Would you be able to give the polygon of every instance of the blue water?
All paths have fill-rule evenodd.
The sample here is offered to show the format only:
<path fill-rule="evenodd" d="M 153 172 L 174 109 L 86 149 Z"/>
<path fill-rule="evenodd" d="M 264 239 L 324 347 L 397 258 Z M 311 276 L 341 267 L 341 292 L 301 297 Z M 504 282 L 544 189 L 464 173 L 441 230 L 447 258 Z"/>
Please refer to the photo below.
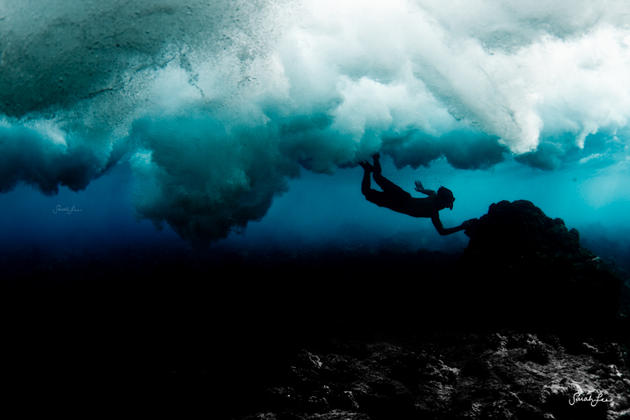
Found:
<path fill-rule="evenodd" d="M 428 219 L 417 219 L 382 208 L 366 201 L 360 192 L 361 168 L 340 169 L 332 175 L 317 174 L 302 169 L 300 177 L 292 180 L 286 193 L 276 196 L 268 212 L 261 220 L 250 222 L 245 229 L 233 232 L 225 239 L 212 243 L 208 250 L 228 249 L 246 251 L 308 252 L 324 248 L 354 250 L 361 252 L 379 250 L 406 251 L 422 249 L 459 252 L 467 245 L 467 238 L 462 232 L 448 236 L 439 236 Z M 494 201 L 524 199 L 531 200 L 549 216 L 562 218 L 567 226 L 581 231 L 583 242 L 604 256 L 616 259 L 619 265 L 626 265 L 630 220 L 625 216 L 630 210 L 630 200 L 623 194 L 628 175 L 607 167 L 596 177 L 586 175 L 581 168 L 552 171 L 543 171 L 512 162 L 505 162 L 489 170 L 458 170 L 439 160 L 429 167 L 397 169 L 386 155 L 383 159 L 383 173 L 402 187 L 412 192 L 413 181 L 419 178 L 428 189 L 444 185 L 452 189 L 456 198 L 454 209 L 440 211 L 445 227 L 456 225 L 469 218 L 482 216 Z M 26 184 L 0 196 L 0 225 L 3 235 L 0 245 L 5 250 L 38 249 L 45 253 L 97 254 L 130 247 L 145 248 L 155 246 L 177 249 L 189 249 L 189 243 L 176 234 L 166 223 L 160 230 L 147 220 L 137 217 L 133 203 L 134 178 L 127 164 L 120 164 L 78 193 L 62 187 L 58 195 L 46 196 Z"/>

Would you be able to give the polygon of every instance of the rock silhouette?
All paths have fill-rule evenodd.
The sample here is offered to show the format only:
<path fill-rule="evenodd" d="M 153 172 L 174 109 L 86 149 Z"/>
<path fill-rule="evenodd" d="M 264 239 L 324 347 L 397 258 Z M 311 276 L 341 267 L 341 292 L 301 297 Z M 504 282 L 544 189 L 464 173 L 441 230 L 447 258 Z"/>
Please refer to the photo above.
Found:
<path fill-rule="evenodd" d="M 516 321 L 559 324 L 566 328 L 573 324 L 580 329 L 589 324 L 604 327 L 617 321 L 622 283 L 612 268 L 603 263 L 601 259 L 580 245 L 578 230 L 568 230 L 561 218 L 551 219 L 531 202 L 521 200 L 512 202 L 504 201 L 491 205 L 487 214 L 482 217 L 474 228 L 466 232 L 470 240 L 461 260 L 461 274 L 470 276 L 470 281 L 463 289 L 479 300 L 485 310 L 494 309 L 508 321 Z"/>
<path fill-rule="evenodd" d="M 423 342 L 402 342 L 333 343 L 325 349 L 313 350 L 303 349 L 289 362 L 283 382 L 273 384 L 265 390 L 266 404 L 262 411 L 242 418 L 250 420 L 302 419 L 306 420 L 327 419 L 365 420 L 370 419 L 541 419 L 573 420 L 586 419 L 623 419 L 630 411 L 630 383 L 624 350 L 618 343 L 585 341 L 573 347 L 556 336 L 509 332 L 498 332 L 486 334 L 465 334 L 425 337 Z M 576 395 L 581 395 L 597 402 L 579 401 Z"/>

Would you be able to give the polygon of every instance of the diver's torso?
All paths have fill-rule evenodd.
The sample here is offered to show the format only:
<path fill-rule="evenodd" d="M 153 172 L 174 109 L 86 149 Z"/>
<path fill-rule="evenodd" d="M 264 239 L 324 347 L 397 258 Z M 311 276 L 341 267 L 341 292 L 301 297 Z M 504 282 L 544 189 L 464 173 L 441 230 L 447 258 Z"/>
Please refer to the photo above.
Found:
<path fill-rule="evenodd" d="M 413 217 L 425 217 L 429 218 L 433 216 L 436 211 L 435 208 L 435 201 L 433 197 L 417 198 L 410 197 L 408 198 L 401 198 L 388 203 L 387 207 L 395 211 L 406 214 Z"/>

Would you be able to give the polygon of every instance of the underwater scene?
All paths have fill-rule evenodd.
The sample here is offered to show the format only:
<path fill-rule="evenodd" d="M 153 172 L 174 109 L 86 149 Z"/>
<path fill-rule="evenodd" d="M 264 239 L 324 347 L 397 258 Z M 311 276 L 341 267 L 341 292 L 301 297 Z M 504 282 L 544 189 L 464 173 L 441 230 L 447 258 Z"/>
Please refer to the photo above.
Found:
<path fill-rule="evenodd" d="M 242 420 L 571 419 L 630 419 L 630 5 L 623 0 L 555 2 L 398 0 L 26 0 L 0 2 L 0 280 L 3 312 L 3 376 L 7 400 L 21 410 L 86 416 L 131 414 Z"/>

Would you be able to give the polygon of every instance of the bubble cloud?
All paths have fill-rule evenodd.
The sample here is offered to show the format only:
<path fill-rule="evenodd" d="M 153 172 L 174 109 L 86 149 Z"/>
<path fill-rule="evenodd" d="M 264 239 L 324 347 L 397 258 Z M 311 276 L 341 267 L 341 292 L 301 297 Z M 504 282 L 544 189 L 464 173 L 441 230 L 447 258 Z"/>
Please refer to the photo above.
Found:
<path fill-rule="evenodd" d="M 7 191 L 23 181 L 52 194 L 62 185 L 78 191 L 123 158 L 129 160 L 136 176 L 136 206 L 138 214 L 160 225 L 165 222 L 192 242 L 206 242 L 229 234 L 264 216 L 274 197 L 287 189 L 287 179 L 298 176 L 301 168 L 327 174 L 381 151 L 392 156 L 396 165 L 418 167 L 443 156 L 456 169 L 486 169 L 512 155 L 521 163 L 545 169 L 597 159 L 626 159 L 630 110 L 630 69 L 630 7 L 625 1 L 561 1 L 543 5 L 519 2 L 461 1 L 445 4 L 436 0 L 344 1 L 320 0 L 195 1 L 49 0 L 29 0 L 0 4 L 0 191 Z"/>

